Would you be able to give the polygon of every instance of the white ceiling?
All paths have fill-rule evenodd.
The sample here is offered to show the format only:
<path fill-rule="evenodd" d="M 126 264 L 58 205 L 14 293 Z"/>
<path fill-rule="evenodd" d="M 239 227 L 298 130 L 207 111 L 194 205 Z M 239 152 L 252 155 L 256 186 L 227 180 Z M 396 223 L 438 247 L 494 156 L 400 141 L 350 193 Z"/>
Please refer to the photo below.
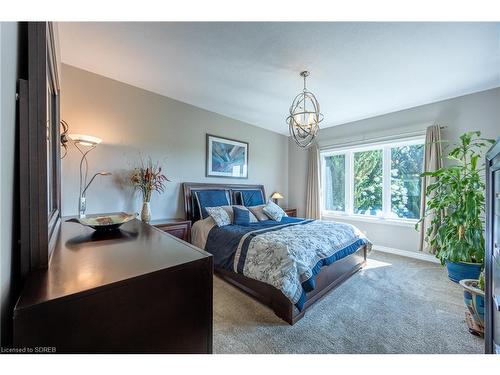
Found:
<path fill-rule="evenodd" d="M 292 98 L 303 88 L 299 72 L 306 69 L 312 72 L 307 86 L 318 97 L 325 119 L 321 127 L 332 126 L 500 86 L 500 23 L 229 23 L 168 23 L 107 22 L 103 23 L 59 23 L 62 62 L 218 113 L 284 134 L 288 133 L 285 121 Z"/>

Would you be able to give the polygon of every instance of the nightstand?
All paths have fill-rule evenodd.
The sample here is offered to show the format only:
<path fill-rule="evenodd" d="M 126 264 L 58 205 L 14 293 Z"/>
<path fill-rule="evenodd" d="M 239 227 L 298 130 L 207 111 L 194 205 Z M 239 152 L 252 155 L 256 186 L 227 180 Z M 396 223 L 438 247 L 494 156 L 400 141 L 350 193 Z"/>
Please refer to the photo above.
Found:
<path fill-rule="evenodd" d="M 153 220 L 149 223 L 161 230 L 187 242 L 190 242 L 191 222 L 183 219 L 161 219 L 157 220 Z"/>
<path fill-rule="evenodd" d="M 283 208 L 283 209 L 289 217 L 297 217 L 297 209 L 295 208 Z"/>

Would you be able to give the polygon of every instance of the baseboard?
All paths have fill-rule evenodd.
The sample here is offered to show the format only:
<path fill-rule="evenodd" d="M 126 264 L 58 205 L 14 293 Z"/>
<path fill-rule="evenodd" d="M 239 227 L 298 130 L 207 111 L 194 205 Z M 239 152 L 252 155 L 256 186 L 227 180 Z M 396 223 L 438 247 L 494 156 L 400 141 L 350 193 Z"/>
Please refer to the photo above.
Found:
<path fill-rule="evenodd" d="M 405 250 L 388 247 L 379 245 L 373 245 L 373 250 L 394 254 L 411 258 L 417 259 L 434 263 L 440 264 L 440 262 L 434 255 L 421 252 L 416 252 Z"/>

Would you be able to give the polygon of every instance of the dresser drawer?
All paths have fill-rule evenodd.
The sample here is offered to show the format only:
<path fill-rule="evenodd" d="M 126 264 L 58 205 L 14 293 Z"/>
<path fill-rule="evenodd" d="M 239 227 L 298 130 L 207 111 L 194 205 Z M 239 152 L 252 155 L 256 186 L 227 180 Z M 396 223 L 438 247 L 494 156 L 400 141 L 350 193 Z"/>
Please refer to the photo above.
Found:
<path fill-rule="evenodd" d="M 159 228 L 166 232 L 172 235 L 185 241 L 188 241 L 189 234 L 187 228 L 185 227 L 167 227 L 163 228 Z"/>
<path fill-rule="evenodd" d="M 166 223 L 152 224 L 156 227 L 161 230 L 174 236 L 187 242 L 190 242 L 190 238 L 191 224 L 189 221 L 185 221 L 181 222 L 171 223 Z"/>

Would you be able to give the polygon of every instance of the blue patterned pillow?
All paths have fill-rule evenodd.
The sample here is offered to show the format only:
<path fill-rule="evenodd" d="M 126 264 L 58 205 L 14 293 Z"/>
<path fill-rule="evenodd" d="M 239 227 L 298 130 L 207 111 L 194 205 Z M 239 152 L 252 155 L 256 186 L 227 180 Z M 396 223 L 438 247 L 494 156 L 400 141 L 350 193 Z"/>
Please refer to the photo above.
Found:
<path fill-rule="evenodd" d="M 234 207 L 238 208 L 242 210 L 245 210 L 249 212 L 249 217 L 250 223 L 258 222 L 259 221 L 255 216 L 249 209 L 250 208 L 240 205 L 234 205 L 232 206 L 231 215 L 229 216 L 233 217 L 233 211 Z"/>
<path fill-rule="evenodd" d="M 226 210 L 222 207 L 206 207 L 206 210 L 208 213 L 214 220 L 217 226 L 220 227 L 225 226 L 231 224 L 231 220 Z"/>
<path fill-rule="evenodd" d="M 228 205 L 230 204 L 225 190 L 201 190 L 193 192 L 195 194 L 199 212 L 203 219 L 209 216 L 209 214 L 206 209 L 208 207 L 216 207 Z"/>
<path fill-rule="evenodd" d="M 287 215 L 286 214 L 283 210 L 283 209 L 273 202 L 270 201 L 266 206 L 262 209 L 266 215 L 270 217 L 273 220 L 277 221 L 281 221 L 282 217 Z"/>
<path fill-rule="evenodd" d="M 236 225 L 248 226 L 250 223 L 250 211 L 236 207 L 233 206 L 233 212 L 234 218 L 233 223 Z"/>

